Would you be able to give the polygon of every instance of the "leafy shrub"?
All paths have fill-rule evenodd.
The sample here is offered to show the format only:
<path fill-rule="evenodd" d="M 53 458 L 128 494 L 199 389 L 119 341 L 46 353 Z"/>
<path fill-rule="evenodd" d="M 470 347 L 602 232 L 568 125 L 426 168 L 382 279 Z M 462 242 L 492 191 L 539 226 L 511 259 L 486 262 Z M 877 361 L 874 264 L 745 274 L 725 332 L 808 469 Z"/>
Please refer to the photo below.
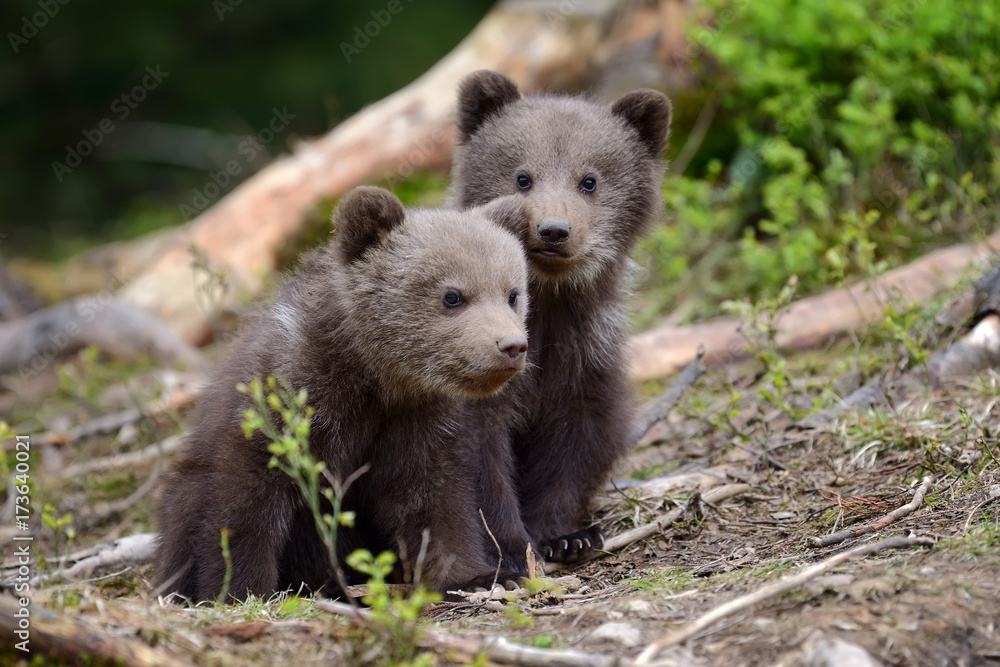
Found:
<path fill-rule="evenodd" d="M 709 132 L 732 136 L 731 142 L 703 144 L 712 154 L 696 155 L 688 175 L 667 176 L 663 193 L 670 219 L 646 240 L 639 257 L 650 270 L 648 299 L 637 321 L 642 325 L 664 309 L 682 307 L 696 315 L 714 313 L 721 300 L 746 296 L 756 299 L 776 295 L 792 275 L 798 275 L 801 293 L 816 292 L 832 282 L 865 274 L 874 264 L 858 264 L 859 252 L 846 230 L 864 228 L 874 253 L 872 262 L 902 263 L 936 245 L 983 235 L 996 219 L 989 206 L 1000 188 L 1000 57 L 996 48 L 1000 25 L 1000 6 L 966 0 L 942 4 L 919 0 L 777 0 L 765 3 L 745 0 L 711 0 L 690 33 L 694 70 L 705 88 L 717 87 L 724 100 Z"/>

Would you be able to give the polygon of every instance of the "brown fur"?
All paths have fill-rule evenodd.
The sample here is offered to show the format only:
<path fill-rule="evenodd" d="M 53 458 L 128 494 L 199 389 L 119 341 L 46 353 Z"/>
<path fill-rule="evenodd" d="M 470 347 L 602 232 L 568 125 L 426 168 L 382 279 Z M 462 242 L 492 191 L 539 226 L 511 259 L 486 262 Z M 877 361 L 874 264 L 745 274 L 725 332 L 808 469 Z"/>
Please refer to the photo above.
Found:
<path fill-rule="evenodd" d="M 518 502 L 507 482 L 511 456 L 505 442 L 493 443 L 472 408 L 473 400 L 493 395 L 525 365 L 526 265 L 520 245 L 495 222 L 510 227 L 526 215 L 519 201 L 508 200 L 472 211 L 404 210 L 396 197 L 379 188 L 358 188 L 346 197 L 334 214 L 339 240 L 312 254 L 245 328 L 203 394 L 186 449 L 168 476 L 157 512 L 161 531 L 155 571 L 162 587 L 198 601 L 220 595 L 225 574 L 219 531 L 228 526 L 232 566 L 231 599 L 301 587 L 333 593 L 329 560 L 297 488 L 287 475 L 267 465 L 270 455 L 260 432 L 248 441 L 240 429 L 241 415 L 250 402 L 235 386 L 256 376 L 281 375 L 295 388 L 305 388 L 315 410 L 309 449 L 341 480 L 368 462 L 372 468 L 355 482 L 344 500 L 344 509 L 357 512 L 356 529 L 341 531 L 338 542 L 339 559 L 359 547 L 405 553 L 411 570 L 419 552 L 423 528 L 430 528 L 430 541 L 423 567 L 424 579 L 440 590 L 491 584 L 497 557 L 476 510 L 481 506 L 493 524 L 509 515 Z M 523 545 L 529 540 L 519 520 L 502 530 Z M 449 288 L 461 291 L 461 306 L 447 307 L 441 298 Z M 501 572 L 501 581 L 525 574 L 515 566 Z M 500 496 L 478 497 L 479 486 L 497 489 Z"/>
<path fill-rule="evenodd" d="M 552 560 L 573 560 L 591 551 L 601 537 L 598 530 L 576 532 L 586 519 L 589 499 L 606 479 L 615 461 L 626 451 L 632 413 L 624 357 L 626 318 L 622 305 L 629 257 L 636 241 L 660 209 L 661 154 L 667 138 L 671 112 L 670 101 L 657 91 L 641 90 L 627 94 L 609 107 L 583 99 L 557 96 L 522 98 L 514 83 L 499 73 L 483 70 L 467 76 L 460 85 L 458 118 L 459 142 L 453 174 L 455 198 L 462 209 L 510 195 L 520 195 L 528 208 L 528 218 L 511 228 L 528 251 L 531 306 L 528 322 L 532 367 L 513 382 L 520 406 L 509 415 L 518 489 L 524 521 L 529 532 Z M 494 412 L 511 409 L 494 401 Z"/>

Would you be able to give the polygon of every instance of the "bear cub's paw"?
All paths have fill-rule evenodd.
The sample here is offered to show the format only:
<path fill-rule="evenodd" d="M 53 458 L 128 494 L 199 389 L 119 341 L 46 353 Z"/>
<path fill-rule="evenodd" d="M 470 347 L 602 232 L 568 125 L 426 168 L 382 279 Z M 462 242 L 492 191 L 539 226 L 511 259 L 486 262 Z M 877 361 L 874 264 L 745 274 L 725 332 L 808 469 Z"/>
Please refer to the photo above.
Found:
<path fill-rule="evenodd" d="M 553 539 L 540 541 L 539 546 L 542 556 L 550 562 L 572 563 L 593 557 L 597 551 L 603 548 L 605 541 L 603 532 L 597 525 L 592 527 Z"/>

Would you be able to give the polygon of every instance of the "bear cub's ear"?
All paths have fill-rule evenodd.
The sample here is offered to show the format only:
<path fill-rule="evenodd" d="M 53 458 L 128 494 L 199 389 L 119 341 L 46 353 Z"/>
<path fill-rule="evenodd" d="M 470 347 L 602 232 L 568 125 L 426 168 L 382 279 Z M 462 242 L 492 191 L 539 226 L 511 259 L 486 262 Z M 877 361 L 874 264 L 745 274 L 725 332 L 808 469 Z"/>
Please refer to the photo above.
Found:
<path fill-rule="evenodd" d="M 458 112 L 457 125 L 459 133 L 458 142 L 462 143 L 471 138 L 483 123 L 507 105 L 521 99 L 521 95 L 513 81 L 502 74 L 489 70 L 479 70 L 466 76 L 459 84 L 458 97 Z"/>
<path fill-rule="evenodd" d="M 405 213 L 401 202 L 394 194 L 382 188 L 371 186 L 361 186 L 352 190 L 341 200 L 333 214 L 333 223 L 338 236 L 338 245 L 341 257 L 345 262 L 350 263 L 360 258 L 368 248 L 375 244 L 390 231 L 404 221 Z"/>
<path fill-rule="evenodd" d="M 529 223 L 529 214 L 524 202 L 524 197 L 517 195 L 508 195 L 496 199 L 487 204 L 472 209 L 480 212 L 497 225 L 520 238 Z"/>
<path fill-rule="evenodd" d="M 672 106 L 669 98 L 660 92 L 648 89 L 640 89 L 624 95 L 613 104 L 611 110 L 613 114 L 620 117 L 638 132 L 641 141 L 653 157 L 659 158 L 664 148 L 669 133 L 672 111 Z"/>

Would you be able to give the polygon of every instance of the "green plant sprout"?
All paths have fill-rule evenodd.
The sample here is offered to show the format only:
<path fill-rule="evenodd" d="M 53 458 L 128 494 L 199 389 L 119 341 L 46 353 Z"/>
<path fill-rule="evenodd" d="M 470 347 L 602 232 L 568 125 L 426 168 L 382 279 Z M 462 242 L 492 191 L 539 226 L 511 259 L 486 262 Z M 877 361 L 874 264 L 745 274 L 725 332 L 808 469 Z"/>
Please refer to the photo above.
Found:
<path fill-rule="evenodd" d="M 236 389 L 250 398 L 253 406 L 243 412 L 242 427 L 246 438 L 250 439 L 259 430 L 270 442 L 267 449 L 272 455 L 267 466 L 277 468 L 293 479 L 299 489 L 314 520 L 316 528 L 326 549 L 338 583 L 342 589 L 346 589 L 346 581 L 336 553 L 337 533 L 339 526 L 353 526 L 354 513 L 341 511 L 342 498 L 347 488 L 365 469 L 353 474 L 343 485 L 327 471 L 325 462 L 315 460 L 309 449 L 309 440 L 314 409 L 307 404 L 307 393 L 305 389 L 295 390 L 283 379 L 267 376 L 266 383 L 259 378 L 252 379 L 249 385 L 240 383 Z M 272 419 L 272 414 L 280 418 L 281 428 Z M 330 505 L 331 512 L 324 512 L 324 501 Z"/>
<path fill-rule="evenodd" d="M 217 602 L 220 604 L 224 604 L 230 589 L 232 578 L 232 561 L 229 543 L 229 533 L 228 528 L 223 527 L 220 532 L 221 534 L 221 547 L 223 558 L 225 565 L 225 571 L 223 583 Z"/>
<path fill-rule="evenodd" d="M 392 574 L 396 561 L 394 554 L 385 551 L 374 557 L 368 550 L 356 550 L 347 557 L 347 563 L 354 569 L 368 576 L 367 594 L 361 600 L 370 607 L 369 624 L 375 627 L 388 641 L 388 646 L 381 646 L 376 660 L 379 664 L 420 666 L 431 664 L 432 656 L 420 654 L 418 644 L 419 634 L 418 619 L 426 606 L 441 601 L 442 596 L 416 584 L 408 598 L 392 591 L 385 579 Z M 366 653 L 371 653 L 371 646 Z"/>
<path fill-rule="evenodd" d="M 308 405 L 306 389 L 295 390 L 284 379 L 268 376 L 265 381 L 255 377 L 249 384 L 241 383 L 236 389 L 250 398 L 252 407 L 244 411 L 242 427 L 248 440 L 259 430 L 269 441 L 268 450 L 272 455 L 268 465 L 279 469 L 293 479 L 302 494 L 326 549 L 340 590 L 347 590 L 346 578 L 336 553 L 338 527 L 352 527 L 356 516 L 352 512 L 342 510 L 343 497 L 350 485 L 368 469 L 365 465 L 341 483 L 326 468 L 325 462 L 316 460 L 308 448 L 314 409 Z M 407 665 L 419 666 L 429 664 L 432 656 L 420 655 L 417 641 L 419 633 L 417 620 L 426 606 L 442 599 L 440 595 L 426 590 L 419 585 L 419 558 L 415 584 L 409 597 L 394 593 L 386 581 L 395 568 L 396 558 L 390 551 L 373 556 L 368 550 L 360 549 L 349 554 L 346 559 L 348 565 L 368 577 L 367 593 L 361 600 L 372 609 L 367 626 L 385 641 L 372 643 L 371 637 L 360 639 L 358 647 L 366 664 Z M 224 556 L 227 551 L 227 536 L 223 535 Z M 356 606 L 355 600 L 348 595 L 349 601 Z"/>
<path fill-rule="evenodd" d="M 41 516 L 42 523 L 55 532 L 54 545 L 58 548 L 61 541 L 65 538 L 65 545 L 67 550 L 71 548 L 76 536 L 76 532 L 72 524 L 73 516 L 71 512 L 67 512 L 58 517 L 56 507 L 48 503 L 45 503 Z"/>
<path fill-rule="evenodd" d="M 743 322 L 741 331 L 748 340 L 748 348 L 751 353 L 765 368 L 758 386 L 758 392 L 763 399 L 781 410 L 794 420 L 802 419 L 804 411 L 793 406 L 788 400 L 791 384 L 791 378 L 787 368 L 787 363 L 777 346 L 778 323 L 781 313 L 791 302 L 798 286 L 797 276 L 792 275 L 777 297 L 763 299 L 753 304 L 749 300 L 729 301 L 722 304 L 723 310 L 739 316 Z"/>

